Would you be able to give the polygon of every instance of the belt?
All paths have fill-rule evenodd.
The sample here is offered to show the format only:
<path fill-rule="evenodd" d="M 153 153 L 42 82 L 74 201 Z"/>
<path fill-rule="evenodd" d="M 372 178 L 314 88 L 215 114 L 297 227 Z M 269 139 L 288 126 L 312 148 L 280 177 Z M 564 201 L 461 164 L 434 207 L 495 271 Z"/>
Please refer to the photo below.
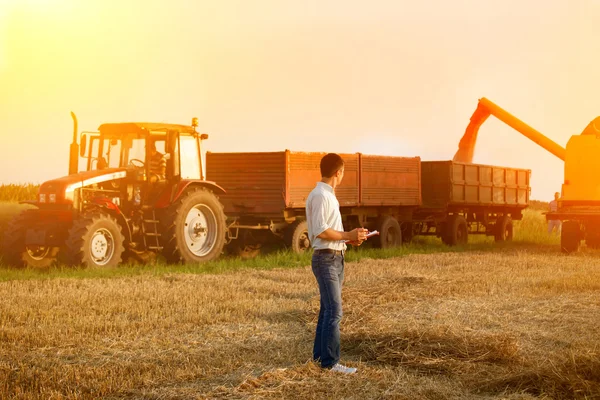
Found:
<path fill-rule="evenodd" d="M 325 249 L 317 249 L 313 251 L 316 254 L 325 254 L 344 255 L 344 250 Z"/>

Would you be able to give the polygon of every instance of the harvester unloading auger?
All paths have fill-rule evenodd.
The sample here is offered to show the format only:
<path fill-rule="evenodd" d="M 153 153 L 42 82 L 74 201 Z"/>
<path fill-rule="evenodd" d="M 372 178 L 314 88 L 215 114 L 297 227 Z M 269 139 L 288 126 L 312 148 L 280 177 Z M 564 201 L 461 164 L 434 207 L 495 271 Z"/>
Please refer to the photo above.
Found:
<path fill-rule="evenodd" d="M 471 163 L 473 159 L 475 146 L 479 129 L 489 116 L 493 115 L 554 155 L 565 162 L 564 179 L 561 198 L 558 203 L 558 211 L 547 213 L 547 219 L 559 219 L 563 221 L 563 225 L 561 233 L 561 248 L 563 252 L 573 252 L 577 250 L 581 241 L 585 240 L 588 247 L 595 248 L 600 248 L 600 116 L 590 122 L 580 135 L 573 135 L 564 148 L 508 112 L 486 98 L 481 98 L 472 116 L 464 134 L 459 143 L 459 148 L 454 157 L 454 161 Z"/>

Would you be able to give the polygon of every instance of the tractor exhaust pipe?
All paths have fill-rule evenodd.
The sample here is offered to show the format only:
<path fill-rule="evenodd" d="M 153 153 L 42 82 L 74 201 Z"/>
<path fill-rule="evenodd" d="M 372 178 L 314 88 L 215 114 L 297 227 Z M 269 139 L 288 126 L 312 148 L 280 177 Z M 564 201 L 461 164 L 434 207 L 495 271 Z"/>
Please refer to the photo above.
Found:
<path fill-rule="evenodd" d="M 77 142 L 78 124 L 77 118 L 75 114 L 71 110 L 71 116 L 73 120 L 74 125 L 73 136 L 73 140 L 70 146 L 69 167 L 69 175 L 78 174 L 79 154 L 79 146 Z"/>

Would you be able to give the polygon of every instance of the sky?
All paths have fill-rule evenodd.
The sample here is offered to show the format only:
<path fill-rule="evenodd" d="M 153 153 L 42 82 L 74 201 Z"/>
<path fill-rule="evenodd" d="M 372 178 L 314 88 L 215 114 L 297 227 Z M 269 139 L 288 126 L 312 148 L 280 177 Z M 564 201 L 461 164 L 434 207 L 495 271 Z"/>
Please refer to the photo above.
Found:
<path fill-rule="evenodd" d="M 38 183 L 67 174 L 69 146 L 73 132 L 70 110 L 77 114 L 80 130 L 93 131 L 103 122 L 146 121 L 190 124 L 192 117 L 198 117 L 201 131 L 209 134 L 204 151 L 315 151 L 420 157 L 424 160 L 451 160 L 480 97 L 487 97 L 563 146 L 599 114 L 598 99 L 600 79 L 596 62 L 600 53 L 600 0 L 505 0 L 501 1 L 307 0 L 215 0 L 0 0 L 0 183 Z M 481 127 L 474 163 L 532 169 L 532 199 L 548 200 L 561 187 L 565 163 L 492 117 Z"/>

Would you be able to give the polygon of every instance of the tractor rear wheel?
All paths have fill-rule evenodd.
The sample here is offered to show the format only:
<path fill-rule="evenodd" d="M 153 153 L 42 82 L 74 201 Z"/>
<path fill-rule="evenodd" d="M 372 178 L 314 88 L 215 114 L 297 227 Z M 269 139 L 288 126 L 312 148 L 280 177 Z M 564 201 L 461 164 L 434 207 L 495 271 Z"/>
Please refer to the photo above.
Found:
<path fill-rule="evenodd" d="M 122 233 L 122 227 L 114 217 L 106 212 L 99 210 L 95 210 L 83 215 L 74 221 L 68 233 L 68 237 L 66 243 L 67 257 L 69 264 L 77 266 L 94 267 L 115 267 L 121 263 L 123 255 L 125 249 L 124 244 L 125 237 Z"/>
<path fill-rule="evenodd" d="M 495 228 L 495 241 L 499 242 L 504 241 L 512 241 L 513 237 L 513 224 L 511 216 L 506 216 L 499 217 L 496 223 Z"/>
<path fill-rule="evenodd" d="M 576 221 L 566 221 L 562 224 L 561 235 L 561 251 L 565 253 L 569 253 L 576 252 L 579 247 L 581 239 L 581 231 L 580 224 Z"/>
<path fill-rule="evenodd" d="M 42 246 L 29 246 L 25 245 L 25 237 L 27 229 L 35 227 L 37 220 L 37 210 L 27 210 L 14 217 L 8 225 L 4 233 L 2 247 L 2 253 L 4 262 L 11 266 L 18 267 L 48 268 L 56 262 L 60 247 Z"/>
<path fill-rule="evenodd" d="M 447 223 L 445 225 L 445 232 L 443 233 L 445 237 L 444 243 L 450 246 L 467 244 L 468 240 L 468 228 L 467 223 L 464 217 L 460 215 L 455 214 L 448 217 Z"/>
<path fill-rule="evenodd" d="M 287 247 L 291 248 L 294 253 L 298 253 L 300 254 L 310 250 L 311 246 L 310 240 L 308 234 L 308 226 L 306 220 L 297 220 L 287 227 L 285 233 L 284 237 L 285 243 Z"/>
<path fill-rule="evenodd" d="M 379 220 L 378 227 L 379 235 L 374 237 L 374 243 L 376 247 L 384 248 L 391 248 L 401 246 L 402 242 L 402 231 L 400 225 L 396 219 L 392 216 L 384 216 Z"/>
<path fill-rule="evenodd" d="M 213 260 L 219 257 L 223 251 L 225 243 L 226 225 L 226 219 L 222 205 L 214 193 L 203 188 L 196 188 L 189 191 L 168 208 L 162 219 L 162 237 L 163 255 L 169 263 L 199 263 Z"/>

